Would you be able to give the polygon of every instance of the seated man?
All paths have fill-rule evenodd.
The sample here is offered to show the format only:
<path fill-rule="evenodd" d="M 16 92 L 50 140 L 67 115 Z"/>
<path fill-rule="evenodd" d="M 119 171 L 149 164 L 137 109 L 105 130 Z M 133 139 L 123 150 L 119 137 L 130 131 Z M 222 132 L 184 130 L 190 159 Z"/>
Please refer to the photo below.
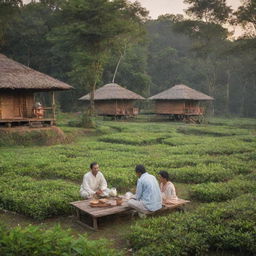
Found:
<path fill-rule="evenodd" d="M 147 213 L 150 211 L 156 211 L 162 208 L 162 204 L 161 193 L 158 182 L 154 176 L 147 173 L 145 167 L 142 165 L 137 165 L 135 169 L 136 174 L 139 178 L 137 182 L 136 193 L 134 197 L 128 201 L 128 205 L 133 208 L 137 210 L 140 213 Z"/>
<path fill-rule="evenodd" d="M 80 195 L 85 199 L 91 198 L 92 196 L 97 195 L 103 195 L 107 196 L 109 192 L 109 190 L 107 187 L 107 183 L 103 175 L 99 170 L 99 165 L 95 162 L 94 162 L 90 164 L 90 171 L 85 174 L 83 178 L 83 182 L 80 189 Z"/>

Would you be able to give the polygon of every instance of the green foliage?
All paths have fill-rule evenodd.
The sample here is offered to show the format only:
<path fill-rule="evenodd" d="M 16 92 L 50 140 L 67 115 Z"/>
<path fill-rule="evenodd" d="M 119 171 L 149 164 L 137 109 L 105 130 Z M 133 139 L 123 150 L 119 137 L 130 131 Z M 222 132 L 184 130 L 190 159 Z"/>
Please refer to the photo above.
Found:
<path fill-rule="evenodd" d="M 203 126 L 199 125 L 201 126 L 194 126 L 182 127 L 178 129 L 179 132 L 184 134 L 199 135 L 208 135 L 219 137 L 225 136 L 242 135 L 246 134 L 249 132 L 245 129 L 233 128 L 229 126 L 230 127 L 220 126 Z"/>
<path fill-rule="evenodd" d="M 119 253 L 115 250 L 108 247 L 108 243 L 104 240 L 95 240 L 97 241 L 88 240 L 86 236 L 80 236 L 76 238 L 72 235 L 70 230 L 64 230 L 58 226 L 56 226 L 53 228 L 45 231 L 35 226 L 30 225 L 22 229 L 20 226 L 9 230 L 0 225 L 0 255 L 13 255 L 25 256 L 29 255 L 42 256 L 56 255 L 57 256 L 100 256 L 104 255 L 109 256 L 122 255 Z"/>
<path fill-rule="evenodd" d="M 1 188 L 0 199 L 0 204 L 1 208 L 2 208 L 21 213 L 39 220 L 58 215 L 66 215 L 71 213 L 71 209 L 68 204 L 69 202 L 77 200 L 79 198 L 77 194 L 77 186 L 73 184 L 66 182 L 58 180 L 38 180 L 28 177 L 24 177 L 10 172 L 5 175 L 2 175 L 0 179 Z"/>
<path fill-rule="evenodd" d="M 164 217 L 152 218 L 137 222 L 132 228 L 129 237 L 131 245 L 135 252 L 134 255 L 151 255 L 155 256 L 166 255 L 207 255 L 210 250 L 216 250 L 239 251 L 243 254 L 255 255 L 256 251 L 255 228 L 256 214 L 255 216 L 256 205 L 255 194 L 249 194 L 238 197 L 237 199 L 220 204 L 214 203 L 200 207 L 194 211 L 183 213 L 175 213 Z"/>
<path fill-rule="evenodd" d="M 189 15 L 194 16 L 207 22 L 214 22 L 218 23 L 227 21 L 232 11 L 232 9 L 228 6 L 227 6 L 225 1 L 219 0 L 212 0 L 205 2 L 207 1 L 201 0 L 185 0 L 185 3 L 192 5 L 185 12 Z"/>
<path fill-rule="evenodd" d="M 210 164 L 208 165 L 201 164 L 191 167 L 182 168 L 176 169 L 172 169 L 170 172 L 170 179 L 176 182 L 189 183 L 204 183 L 212 181 L 213 182 L 226 181 L 230 179 L 234 176 L 234 174 L 231 170 L 225 169 L 222 165 L 218 164 Z"/>
<path fill-rule="evenodd" d="M 99 141 L 114 143 L 130 144 L 135 145 L 142 145 L 149 144 L 160 143 L 162 139 L 167 137 L 168 135 L 169 134 L 153 133 L 148 133 L 146 134 L 140 133 L 139 132 L 135 134 L 133 133 L 122 133 L 107 135 L 101 137 Z"/>
<path fill-rule="evenodd" d="M 256 193 L 256 185 L 255 181 L 245 180 L 244 180 L 240 178 L 236 178 L 234 179 L 229 181 L 225 183 L 209 183 L 199 184 L 192 187 L 190 191 L 190 195 L 192 199 L 194 199 L 198 200 L 202 202 L 217 202 L 224 201 L 235 198 L 236 197 L 244 193 Z"/>
<path fill-rule="evenodd" d="M 119 193 L 130 191 L 136 185 L 136 175 L 134 175 L 134 168 L 136 164 L 144 164 L 150 173 L 157 176 L 159 170 L 167 170 L 170 174 L 172 181 L 179 186 L 185 187 L 184 199 L 189 197 L 187 191 L 192 184 L 207 184 L 211 182 L 225 182 L 215 184 L 231 184 L 236 177 L 241 175 L 236 185 L 240 193 L 245 193 L 238 184 L 249 184 L 249 178 L 242 178 L 253 174 L 256 162 L 255 153 L 255 137 L 250 129 L 233 129 L 234 135 L 228 136 L 227 131 L 234 126 L 234 122 L 221 120 L 217 121 L 226 124 L 222 131 L 226 136 L 214 136 L 214 124 L 204 127 L 174 123 L 169 123 L 103 122 L 96 118 L 97 127 L 94 131 L 64 126 L 68 123 L 65 118 L 76 120 L 76 115 L 65 115 L 61 116 L 62 129 L 70 136 L 75 137 L 74 143 L 44 147 L 35 146 L 17 147 L 0 147 L 0 177 L 1 186 L 0 201 L 3 208 L 25 214 L 34 218 L 41 219 L 57 215 L 69 214 L 71 209 L 68 202 L 79 199 L 79 189 L 84 173 L 89 170 L 89 164 L 94 161 L 99 162 L 101 170 L 104 174 L 110 187 L 116 187 Z M 208 135 L 200 136 L 191 134 L 185 135 L 181 133 L 181 129 L 189 131 L 195 129 Z M 224 198 L 233 198 L 237 196 L 236 192 L 229 197 L 230 193 L 225 193 Z M 226 190 L 216 188 L 221 198 Z M 249 124 L 253 124 L 253 120 L 247 120 Z M 209 195 L 210 200 L 215 200 L 213 196 Z"/>

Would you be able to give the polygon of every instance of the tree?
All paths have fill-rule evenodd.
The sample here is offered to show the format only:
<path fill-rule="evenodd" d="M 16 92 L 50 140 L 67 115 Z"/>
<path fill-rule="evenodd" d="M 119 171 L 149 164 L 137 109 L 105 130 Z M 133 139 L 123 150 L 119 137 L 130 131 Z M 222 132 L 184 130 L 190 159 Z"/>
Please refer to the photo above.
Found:
<path fill-rule="evenodd" d="M 250 25 L 253 31 L 252 31 L 255 37 L 256 33 L 256 0 L 244 0 L 243 3 L 243 5 L 239 7 L 237 11 L 233 14 L 236 16 L 236 22 L 242 24 L 243 26 Z"/>
<path fill-rule="evenodd" d="M 11 21 L 16 18 L 15 16 L 17 13 L 19 9 L 19 6 L 22 6 L 22 0 L 0 0 L 0 47 L 4 45 L 5 41 L 5 38 L 4 38 L 7 27 L 8 28 L 10 21 Z"/>
<path fill-rule="evenodd" d="M 231 13 L 232 9 L 228 6 L 226 4 L 226 0 L 184 0 L 184 4 L 185 3 L 192 5 L 186 10 L 186 13 L 190 16 L 197 18 L 204 21 L 208 23 L 209 22 L 222 23 L 227 21 Z"/>
<path fill-rule="evenodd" d="M 70 0 L 63 3 L 60 12 L 64 24 L 55 29 L 49 38 L 55 43 L 62 45 L 63 43 L 68 44 L 73 67 L 70 75 L 86 89 L 90 88 L 90 116 L 94 111 L 94 92 L 97 84 L 100 82 L 104 67 L 110 53 L 110 49 L 115 45 L 120 38 L 133 32 L 135 24 L 139 22 L 147 13 L 137 3 L 132 4 L 124 0 L 115 0 L 111 1 L 107 0 Z"/>

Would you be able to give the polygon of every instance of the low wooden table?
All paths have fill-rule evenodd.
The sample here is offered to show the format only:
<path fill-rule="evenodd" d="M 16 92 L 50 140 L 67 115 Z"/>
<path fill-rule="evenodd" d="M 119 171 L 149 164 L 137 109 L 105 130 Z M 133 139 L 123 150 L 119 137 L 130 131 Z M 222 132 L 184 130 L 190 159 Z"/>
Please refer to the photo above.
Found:
<path fill-rule="evenodd" d="M 69 203 L 76 208 L 76 212 L 78 220 L 78 222 L 82 225 L 94 230 L 98 230 L 98 219 L 101 217 L 117 214 L 127 212 L 133 209 L 129 207 L 126 201 L 123 202 L 121 206 L 101 207 L 92 207 L 88 204 L 91 200 L 85 200 L 73 202 Z"/>
<path fill-rule="evenodd" d="M 89 203 L 91 200 L 92 199 L 86 200 L 85 200 L 73 202 L 69 203 L 76 208 L 76 212 L 78 220 L 78 222 L 82 225 L 91 229 L 96 230 L 98 229 L 98 219 L 101 217 L 117 214 L 131 211 L 133 209 L 132 208 L 128 206 L 127 201 L 124 201 L 121 206 L 103 207 L 91 207 Z M 146 214 L 148 215 L 152 215 L 164 211 L 182 207 L 191 201 L 180 199 L 174 199 L 173 201 L 172 199 L 170 204 L 166 204 L 159 210 L 154 212 L 150 212 Z"/>

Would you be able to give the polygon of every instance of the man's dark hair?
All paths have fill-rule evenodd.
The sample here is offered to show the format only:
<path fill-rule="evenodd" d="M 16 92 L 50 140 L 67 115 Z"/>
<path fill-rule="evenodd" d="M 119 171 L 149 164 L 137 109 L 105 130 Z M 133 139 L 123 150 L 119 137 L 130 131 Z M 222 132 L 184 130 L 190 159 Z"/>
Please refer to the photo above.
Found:
<path fill-rule="evenodd" d="M 142 165 L 136 165 L 135 170 L 135 172 L 142 174 L 146 172 L 146 170 L 144 166 Z"/>
<path fill-rule="evenodd" d="M 167 180 L 168 181 L 170 181 L 169 173 L 166 171 L 160 171 L 158 174 L 163 178 Z"/>
<path fill-rule="evenodd" d="M 98 164 L 97 162 L 92 162 L 90 165 L 90 169 L 94 168 L 92 167 Z"/>

